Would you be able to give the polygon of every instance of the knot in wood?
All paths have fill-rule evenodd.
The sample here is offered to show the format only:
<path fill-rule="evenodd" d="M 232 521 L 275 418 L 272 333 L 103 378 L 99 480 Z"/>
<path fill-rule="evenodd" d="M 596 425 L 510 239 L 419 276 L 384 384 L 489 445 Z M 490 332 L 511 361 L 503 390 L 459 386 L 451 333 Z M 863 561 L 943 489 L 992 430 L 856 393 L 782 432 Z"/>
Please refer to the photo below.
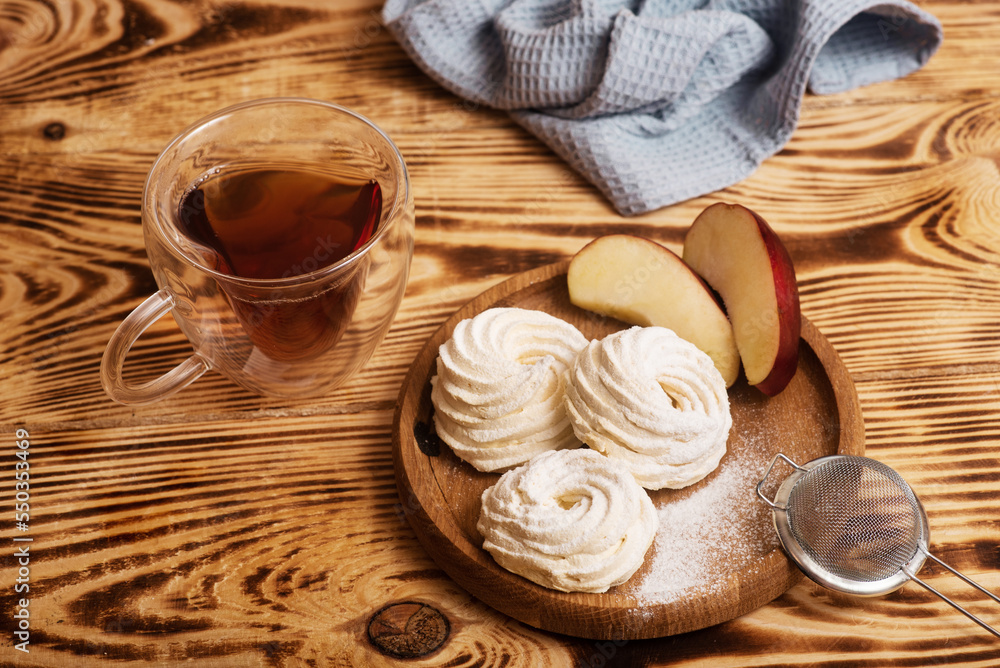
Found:
<path fill-rule="evenodd" d="M 64 124 L 60 122 L 52 122 L 45 126 L 43 130 L 43 134 L 47 139 L 55 141 L 63 139 L 66 134 L 66 128 Z"/>
<path fill-rule="evenodd" d="M 397 658 L 415 658 L 428 655 L 441 647 L 450 633 L 450 625 L 447 619 L 440 611 L 424 603 L 408 601 L 387 605 L 374 614 L 368 623 L 368 636 L 371 643 L 382 653 Z"/>

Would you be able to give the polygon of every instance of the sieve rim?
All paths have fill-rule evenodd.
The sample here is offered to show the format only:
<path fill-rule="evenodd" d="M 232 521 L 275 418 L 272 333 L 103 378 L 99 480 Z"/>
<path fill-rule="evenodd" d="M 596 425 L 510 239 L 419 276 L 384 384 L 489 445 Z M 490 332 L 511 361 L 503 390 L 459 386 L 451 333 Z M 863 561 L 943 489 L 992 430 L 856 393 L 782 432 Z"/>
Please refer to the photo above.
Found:
<path fill-rule="evenodd" d="M 811 580 L 825 587 L 844 593 L 861 596 L 879 596 L 895 591 L 911 580 L 910 573 L 918 573 L 927 558 L 929 541 L 929 527 L 926 513 L 919 499 L 906 482 L 902 482 L 911 493 L 916 503 L 919 534 L 915 554 L 896 574 L 878 580 L 862 581 L 842 577 L 831 572 L 815 561 L 802 546 L 793 533 L 787 510 L 787 503 L 794 487 L 807 475 L 816 468 L 838 460 L 851 459 L 880 463 L 870 458 L 853 455 L 829 455 L 801 464 L 792 464 L 796 468 L 780 485 L 771 504 L 773 522 L 780 541 L 787 555 Z"/>

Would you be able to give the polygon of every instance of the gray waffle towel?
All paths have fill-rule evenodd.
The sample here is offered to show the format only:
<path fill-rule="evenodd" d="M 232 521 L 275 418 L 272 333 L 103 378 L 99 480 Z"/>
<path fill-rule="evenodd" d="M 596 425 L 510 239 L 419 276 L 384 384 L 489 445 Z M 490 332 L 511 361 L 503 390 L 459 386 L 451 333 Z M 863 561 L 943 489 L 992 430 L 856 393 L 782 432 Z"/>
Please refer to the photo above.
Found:
<path fill-rule="evenodd" d="M 598 187 L 622 215 L 638 214 L 720 189 L 743 179 L 788 141 L 798 122 L 800 104 L 807 85 L 814 93 L 827 94 L 904 76 L 922 66 L 939 47 L 943 35 L 937 19 L 904 0 L 386 0 L 382 18 L 413 60 L 445 88 L 473 103 L 503 109 Z"/>

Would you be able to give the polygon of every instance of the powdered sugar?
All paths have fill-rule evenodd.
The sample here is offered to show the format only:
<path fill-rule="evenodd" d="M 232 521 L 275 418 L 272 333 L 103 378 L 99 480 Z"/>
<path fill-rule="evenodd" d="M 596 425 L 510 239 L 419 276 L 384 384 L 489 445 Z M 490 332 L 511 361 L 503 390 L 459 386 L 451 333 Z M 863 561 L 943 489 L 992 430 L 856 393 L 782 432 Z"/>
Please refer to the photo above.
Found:
<path fill-rule="evenodd" d="M 753 571 L 759 559 L 779 545 L 771 523 L 769 509 L 757 496 L 755 490 L 767 461 L 756 439 L 740 439 L 740 443 L 728 453 L 715 473 L 688 490 L 659 492 L 654 498 L 659 518 L 659 529 L 645 566 L 620 592 L 634 595 L 643 604 L 666 603 L 695 596 L 708 596 L 732 586 L 732 576 L 744 577 Z"/>

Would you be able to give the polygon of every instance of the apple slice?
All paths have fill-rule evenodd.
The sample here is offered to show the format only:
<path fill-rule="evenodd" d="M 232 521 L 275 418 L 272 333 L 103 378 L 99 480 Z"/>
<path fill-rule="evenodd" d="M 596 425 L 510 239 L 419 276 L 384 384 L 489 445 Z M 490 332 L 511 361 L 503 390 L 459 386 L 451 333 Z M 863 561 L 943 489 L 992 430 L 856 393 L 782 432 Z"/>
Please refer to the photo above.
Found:
<path fill-rule="evenodd" d="M 599 237 L 580 250 L 570 262 L 567 279 L 571 302 L 579 307 L 641 326 L 659 326 L 668 328 L 710 356 L 728 387 L 734 383 L 739 373 L 740 361 L 731 324 L 707 286 L 678 256 L 660 244 L 637 236 L 618 234 Z"/>
<path fill-rule="evenodd" d="M 785 388 L 796 372 L 801 328 L 799 296 L 793 265 L 787 250 L 773 230 L 760 216 L 743 206 L 717 203 L 704 210 L 692 224 L 686 235 L 683 251 L 683 260 L 721 296 L 734 330 L 736 342 L 748 382 L 772 397 Z"/>

